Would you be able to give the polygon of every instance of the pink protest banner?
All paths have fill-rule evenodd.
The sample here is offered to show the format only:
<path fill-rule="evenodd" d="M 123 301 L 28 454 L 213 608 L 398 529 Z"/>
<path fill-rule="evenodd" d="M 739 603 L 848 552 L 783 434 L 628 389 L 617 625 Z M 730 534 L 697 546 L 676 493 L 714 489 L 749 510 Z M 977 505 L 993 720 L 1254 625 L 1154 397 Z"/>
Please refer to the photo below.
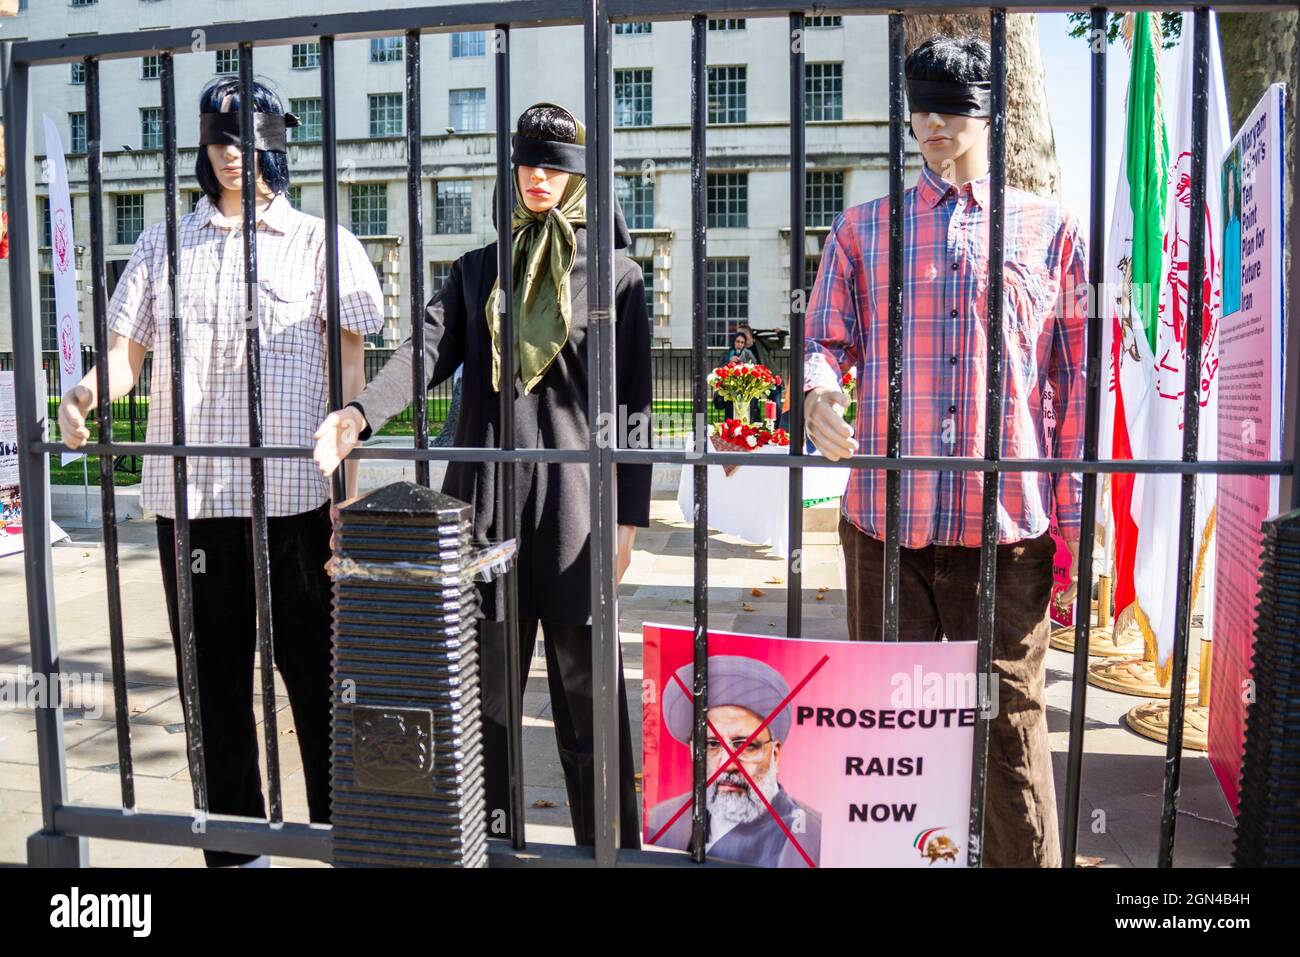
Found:
<path fill-rule="evenodd" d="M 1220 459 L 1264 461 L 1280 459 L 1282 363 L 1284 347 L 1282 248 L 1283 230 L 1284 86 L 1273 84 L 1249 116 L 1221 163 L 1224 208 L 1223 311 L 1220 328 L 1218 438 Z M 1250 670 L 1261 547 L 1261 522 L 1278 512 L 1279 481 L 1276 475 L 1219 475 L 1218 481 L 1210 704 L 1209 760 L 1231 809 L 1236 814 L 1247 704 L 1253 697 Z"/>
<path fill-rule="evenodd" d="M 818 867 L 880 866 L 885 867 L 965 866 L 973 731 L 978 705 L 974 642 L 876 643 L 792 639 L 711 631 L 709 637 L 708 759 L 706 840 L 710 857 L 761 866 Z M 693 682 L 693 631 L 687 627 L 644 625 L 643 744 L 644 835 L 646 844 L 686 851 L 691 833 Z"/>

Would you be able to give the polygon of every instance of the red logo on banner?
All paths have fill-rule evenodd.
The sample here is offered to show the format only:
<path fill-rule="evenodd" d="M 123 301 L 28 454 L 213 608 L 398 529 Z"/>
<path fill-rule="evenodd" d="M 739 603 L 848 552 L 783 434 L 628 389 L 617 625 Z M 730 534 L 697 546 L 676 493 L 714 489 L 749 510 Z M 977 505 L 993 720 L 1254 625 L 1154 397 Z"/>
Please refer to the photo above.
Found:
<path fill-rule="evenodd" d="M 55 265 L 59 272 L 66 272 L 68 267 L 68 246 L 66 214 L 64 209 L 60 208 L 54 212 L 54 234 L 52 238 L 55 257 Z"/>

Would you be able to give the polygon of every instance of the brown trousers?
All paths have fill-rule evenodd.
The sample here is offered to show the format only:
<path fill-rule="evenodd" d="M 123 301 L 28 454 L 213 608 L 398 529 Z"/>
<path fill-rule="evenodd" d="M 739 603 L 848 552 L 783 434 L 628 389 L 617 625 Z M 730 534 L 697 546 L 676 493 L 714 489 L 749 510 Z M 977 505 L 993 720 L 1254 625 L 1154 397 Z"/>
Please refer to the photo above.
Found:
<path fill-rule="evenodd" d="M 1049 534 L 997 548 L 993 667 L 998 679 L 998 713 L 990 723 L 983 858 L 986 867 L 1059 867 L 1060 849 L 1045 700 L 1045 654 L 1050 630 L 1048 616 L 1055 546 Z M 900 548 L 899 637 L 900 641 L 973 640 L 977 639 L 977 600 L 980 548 L 932 545 L 920 549 Z M 851 640 L 882 641 L 884 545 L 840 516 L 839 534 L 846 562 L 848 627 Z"/>

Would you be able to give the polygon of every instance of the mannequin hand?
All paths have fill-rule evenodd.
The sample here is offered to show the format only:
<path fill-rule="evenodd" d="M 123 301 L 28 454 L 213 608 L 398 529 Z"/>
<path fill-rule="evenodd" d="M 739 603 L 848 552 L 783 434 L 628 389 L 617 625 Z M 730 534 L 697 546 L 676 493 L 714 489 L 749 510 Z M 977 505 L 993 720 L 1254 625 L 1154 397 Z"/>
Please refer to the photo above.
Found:
<path fill-rule="evenodd" d="M 69 449 L 78 449 L 90 440 L 90 432 L 86 425 L 86 415 L 89 410 L 93 397 L 89 389 L 82 385 L 77 385 L 66 394 L 61 401 L 58 411 L 58 421 L 63 442 Z"/>
<path fill-rule="evenodd" d="M 1069 578 L 1071 582 L 1056 597 L 1056 603 L 1063 609 L 1068 608 L 1077 597 L 1078 557 L 1079 544 L 1077 540 L 1073 541 L 1066 540 L 1066 544 L 1070 554 Z"/>
<path fill-rule="evenodd" d="M 620 583 L 626 571 L 630 564 L 636 531 L 636 526 L 626 525 L 619 525 L 617 533 L 616 578 L 616 583 Z"/>
<path fill-rule="evenodd" d="M 851 403 L 850 398 L 842 392 L 816 386 L 807 393 L 805 404 L 805 427 L 808 436 L 823 456 L 832 461 L 851 456 L 858 448 L 851 426 L 843 420 L 843 413 Z"/>
<path fill-rule="evenodd" d="M 355 406 L 348 406 L 340 411 L 330 413 L 313 435 L 316 440 L 313 458 L 323 474 L 328 477 L 360 442 L 359 435 L 366 427 L 366 419 Z"/>

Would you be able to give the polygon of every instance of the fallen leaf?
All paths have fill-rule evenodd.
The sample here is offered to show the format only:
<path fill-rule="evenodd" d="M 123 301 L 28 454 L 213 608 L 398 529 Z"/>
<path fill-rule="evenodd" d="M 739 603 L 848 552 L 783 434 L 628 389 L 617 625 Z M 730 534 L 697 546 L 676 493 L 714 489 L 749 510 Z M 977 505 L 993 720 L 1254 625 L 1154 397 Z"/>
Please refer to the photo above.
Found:
<path fill-rule="evenodd" d="M 293 728 L 286 728 L 279 733 L 282 735 L 296 734 L 296 730 Z"/>
<path fill-rule="evenodd" d="M 1104 860 L 1104 858 L 1084 855 L 1076 855 L 1076 867 L 1098 867 Z"/>
<path fill-rule="evenodd" d="M 765 584 L 784 584 L 784 579 L 782 576 L 774 575 L 765 580 Z"/>
<path fill-rule="evenodd" d="M 826 592 L 830 590 L 830 586 L 819 586 L 817 592 L 822 593 Z"/>
<path fill-rule="evenodd" d="M 825 599 L 825 593 L 820 592 L 816 595 L 816 599 L 820 601 Z"/>
<path fill-rule="evenodd" d="M 752 612 L 755 610 L 754 606 L 742 601 L 742 609 L 747 612 Z"/>
<path fill-rule="evenodd" d="M 533 802 L 532 807 L 537 808 L 554 808 L 558 806 L 555 803 L 546 799 L 538 799 Z"/>
<path fill-rule="evenodd" d="M 762 590 L 755 587 L 751 589 L 751 595 L 754 597 L 761 597 L 765 595 L 765 591 Z"/>

